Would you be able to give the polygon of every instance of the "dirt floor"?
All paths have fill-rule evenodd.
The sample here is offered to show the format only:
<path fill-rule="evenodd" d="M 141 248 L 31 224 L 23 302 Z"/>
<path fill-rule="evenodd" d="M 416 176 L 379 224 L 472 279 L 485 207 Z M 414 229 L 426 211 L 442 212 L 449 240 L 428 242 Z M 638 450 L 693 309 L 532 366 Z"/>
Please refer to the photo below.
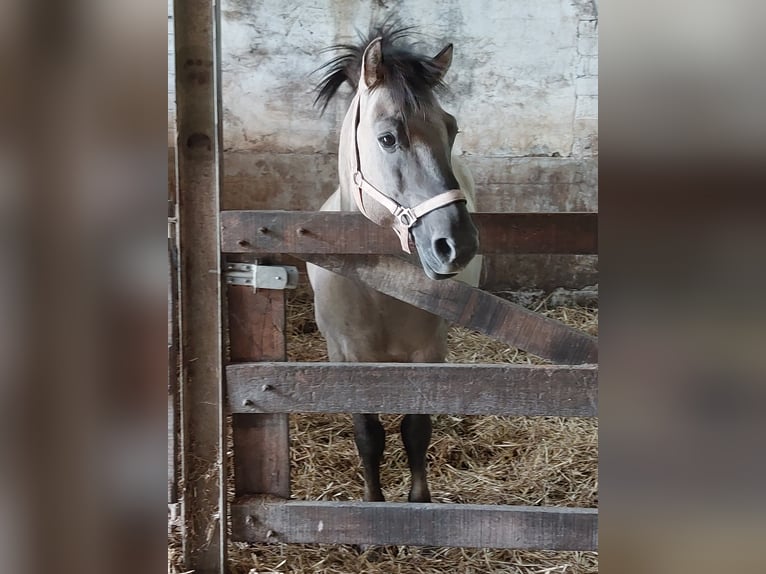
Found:
<path fill-rule="evenodd" d="M 597 420 L 580 418 L 469 416 L 434 415 L 433 441 L 429 451 L 429 482 L 434 502 L 596 507 L 598 503 L 597 452 Z M 596 552 L 515 551 L 486 549 L 394 547 L 375 547 L 363 552 L 349 545 L 254 545 L 230 543 L 231 570 L 238 574 L 269 572 L 332 573 L 388 573 L 453 574 L 504 573 L 529 574 L 557 573 L 582 574 L 599 572 Z M 362 476 L 354 444 L 350 415 L 292 415 L 291 420 L 292 491 L 294 498 L 316 500 L 361 500 Z M 288 354 L 291 361 L 326 361 L 324 341 L 315 326 L 310 292 L 306 288 L 290 292 L 288 315 Z M 546 363 L 540 359 L 462 328 L 453 327 L 449 333 L 450 349 L 448 360 L 457 363 Z M 382 477 L 387 500 L 402 501 L 407 497 L 409 474 L 398 430 L 400 416 L 382 416 L 388 435 Z M 551 305 L 551 299 L 540 296 L 525 300 L 525 306 L 597 336 L 599 312 L 595 306 Z M 176 533 L 169 538 L 169 573 L 180 574 L 180 543 Z"/>

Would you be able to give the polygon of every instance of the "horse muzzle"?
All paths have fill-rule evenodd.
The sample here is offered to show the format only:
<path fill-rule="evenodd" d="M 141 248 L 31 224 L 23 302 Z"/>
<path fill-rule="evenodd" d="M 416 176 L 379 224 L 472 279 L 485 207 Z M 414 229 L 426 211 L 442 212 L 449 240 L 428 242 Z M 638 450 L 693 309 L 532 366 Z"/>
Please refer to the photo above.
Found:
<path fill-rule="evenodd" d="M 433 279 L 443 279 L 453 276 L 463 270 L 477 254 L 479 249 L 478 232 L 464 203 L 447 206 L 434 211 L 423 217 L 420 224 L 411 230 L 423 268 L 427 275 Z"/>

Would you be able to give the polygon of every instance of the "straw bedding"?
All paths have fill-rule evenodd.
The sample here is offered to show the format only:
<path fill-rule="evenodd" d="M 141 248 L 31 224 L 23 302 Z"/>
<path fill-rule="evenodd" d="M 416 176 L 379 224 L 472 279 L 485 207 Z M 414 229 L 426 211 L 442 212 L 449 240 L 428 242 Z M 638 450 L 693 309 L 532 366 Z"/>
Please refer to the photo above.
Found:
<path fill-rule="evenodd" d="M 434 415 L 433 441 L 429 450 L 429 482 L 434 502 L 597 507 L 597 420 L 550 417 L 518 417 Z M 264 571 L 349 574 L 356 573 L 502 573 L 532 574 L 555 573 L 582 574 L 598 572 L 596 552 L 515 551 L 484 549 L 393 547 L 374 547 L 362 553 L 349 545 L 254 545 L 230 543 L 231 570 L 238 574 Z M 325 500 L 361 500 L 363 483 L 349 415 L 308 414 L 291 416 L 292 493 L 296 499 Z M 327 359 L 323 340 L 314 323 L 312 297 L 307 287 L 289 293 L 288 322 L 288 358 L 292 361 L 321 361 Z M 459 363 L 546 363 L 541 359 L 457 326 L 450 329 L 448 361 Z M 388 434 L 382 478 L 387 501 L 406 501 L 409 483 L 406 457 L 397 429 L 402 416 L 382 416 Z M 596 307 L 554 306 L 542 296 L 525 301 L 526 306 L 596 336 L 598 313 Z M 169 572 L 179 573 L 179 542 L 175 534 L 169 548 Z"/>

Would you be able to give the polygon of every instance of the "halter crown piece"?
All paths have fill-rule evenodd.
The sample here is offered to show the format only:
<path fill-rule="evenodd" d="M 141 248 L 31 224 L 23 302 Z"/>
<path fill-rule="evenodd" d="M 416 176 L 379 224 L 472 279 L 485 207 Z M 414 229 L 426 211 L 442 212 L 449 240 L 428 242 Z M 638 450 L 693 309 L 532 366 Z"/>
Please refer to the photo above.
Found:
<path fill-rule="evenodd" d="M 363 194 L 365 194 L 390 212 L 394 217 L 392 228 L 400 239 L 402 250 L 409 254 L 411 251 L 409 245 L 409 229 L 423 216 L 437 209 L 458 201 L 466 201 L 466 195 L 459 189 L 450 190 L 433 197 L 413 207 L 405 207 L 400 204 L 380 191 L 364 178 L 361 169 L 357 133 L 360 117 L 361 98 L 358 92 L 355 97 L 356 105 L 353 134 L 356 168 L 352 177 L 355 192 L 353 195 L 357 206 L 362 214 L 368 219 L 375 222 L 364 207 L 363 202 Z"/>

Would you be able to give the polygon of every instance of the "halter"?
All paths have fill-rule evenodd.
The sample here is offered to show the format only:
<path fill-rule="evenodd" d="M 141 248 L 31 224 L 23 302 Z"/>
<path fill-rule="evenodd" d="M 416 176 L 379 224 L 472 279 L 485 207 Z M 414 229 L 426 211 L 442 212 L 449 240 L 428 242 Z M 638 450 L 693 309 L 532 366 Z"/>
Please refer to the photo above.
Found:
<path fill-rule="evenodd" d="M 465 194 L 459 189 L 450 190 L 428 199 L 413 207 L 405 207 L 400 204 L 380 191 L 364 178 L 361 170 L 357 131 L 360 120 L 361 97 L 359 93 L 355 96 L 356 105 L 353 134 L 356 168 L 352 177 L 356 192 L 352 194 L 361 213 L 369 220 L 377 223 L 368 213 L 363 204 L 363 194 L 366 194 L 391 213 L 394 217 L 392 228 L 400 239 L 402 250 L 407 253 L 411 253 L 409 245 L 409 229 L 423 216 L 437 209 L 458 201 L 467 201 Z"/>

